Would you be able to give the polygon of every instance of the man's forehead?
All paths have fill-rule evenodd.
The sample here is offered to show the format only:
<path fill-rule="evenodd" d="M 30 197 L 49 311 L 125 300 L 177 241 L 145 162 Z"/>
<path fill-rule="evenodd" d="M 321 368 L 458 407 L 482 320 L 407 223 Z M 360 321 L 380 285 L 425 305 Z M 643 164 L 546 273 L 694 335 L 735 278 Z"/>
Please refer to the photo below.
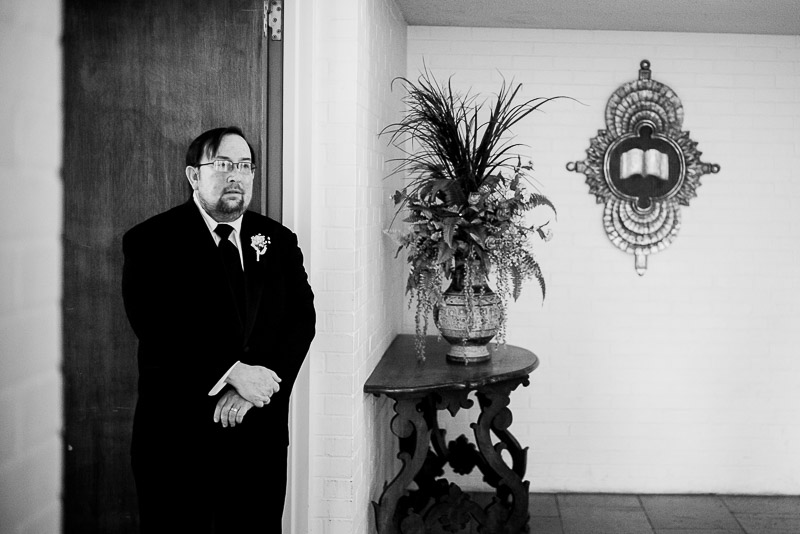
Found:
<path fill-rule="evenodd" d="M 229 159 L 250 160 L 251 154 L 249 146 L 245 140 L 240 136 L 236 134 L 228 134 L 222 137 L 216 153 L 212 152 L 211 146 L 208 146 L 205 151 L 205 156 Z"/>

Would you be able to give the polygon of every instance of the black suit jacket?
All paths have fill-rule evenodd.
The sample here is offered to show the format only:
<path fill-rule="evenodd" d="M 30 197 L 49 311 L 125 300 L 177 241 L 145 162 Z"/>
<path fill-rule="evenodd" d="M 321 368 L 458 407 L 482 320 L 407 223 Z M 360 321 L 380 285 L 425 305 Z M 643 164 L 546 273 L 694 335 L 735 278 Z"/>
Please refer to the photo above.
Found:
<path fill-rule="evenodd" d="M 217 454 L 229 435 L 243 437 L 261 447 L 285 446 L 288 442 L 288 404 L 292 386 L 315 333 L 315 315 L 313 299 L 295 234 L 267 217 L 249 211 L 245 212 L 240 233 L 246 282 L 246 320 L 240 321 L 217 247 L 193 199 L 185 203 L 133 227 L 123 238 L 124 266 L 122 287 L 126 312 L 139 341 L 139 397 L 135 416 L 132 452 L 134 463 L 146 464 L 156 455 L 165 456 L 175 462 L 205 462 L 209 456 Z M 223 429 L 212 421 L 217 397 L 208 397 L 208 391 L 236 361 L 272 368 L 282 380 L 279 391 L 264 408 L 252 408 L 236 428 Z M 260 234 L 272 240 L 265 254 L 258 259 L 250 237 Z"/>

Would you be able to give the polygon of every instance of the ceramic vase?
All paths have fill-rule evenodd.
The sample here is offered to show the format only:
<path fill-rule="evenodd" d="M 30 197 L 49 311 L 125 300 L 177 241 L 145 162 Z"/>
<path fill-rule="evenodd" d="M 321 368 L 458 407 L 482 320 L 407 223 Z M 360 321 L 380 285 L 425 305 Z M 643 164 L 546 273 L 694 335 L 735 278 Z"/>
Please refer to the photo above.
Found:
<path fill-rule="evenodd" d="M 447 355 L 447 362 L 466 364 L 488 361 L 491 357 L 488 345 L 499 329 L 502 311 L 500 298 L 487 284 L 485 273 L 480 268 L 476 261 L 470 267 L 470 281 L 467 280 L 466 266 L 462 263 L 457 265 L 453 273 L 451 284 L 444 293 L 442 301 L 434 309 L 434 321 L 442 336 L 451 345 Z M 472 291 L 467 291 L 468 286 Z"/>

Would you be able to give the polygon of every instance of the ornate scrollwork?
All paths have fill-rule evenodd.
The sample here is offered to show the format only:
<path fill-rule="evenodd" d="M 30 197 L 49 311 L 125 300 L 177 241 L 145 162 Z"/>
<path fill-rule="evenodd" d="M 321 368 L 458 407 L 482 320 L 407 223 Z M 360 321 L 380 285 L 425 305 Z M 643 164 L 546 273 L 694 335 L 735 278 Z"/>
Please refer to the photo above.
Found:
<path fill-rule="evenodd" d="M 467 390 L 462 390 L 458 391 L 451 391 L 435 395 L 437 399 L 436 406 L 437 410 L 447 409 L 452 416 L 455 416 L 458 411 L 462 408 L 468 409 L 472 407 L 474 403 L 474 401 L 468 397 L 470 392 Z"/>
<path fill-rule="evenodd" d="M 479 460 L 478 450 L 474 444 L 469 442 L 466 436 L 462 434 L 457 439 L 450 442 L 448 446 L 449 463 L 455 473 L 462 475 L 469 474 L 477 464 Z"/>
<path fill-rule="evenodd" d="M 606 129 L 598 131 L 597 137 L 591 138 L 586 160 L 567 163 L 568 170 L 585 174 L 590 193 L 596 196 L 597 202 L 605 204 L 603 219 L 604 228 L 611 242 L 621 250 L 634 255 L 636 272 L 641 276 L 646 272 L 648 256 L 666 248 L 674 241 L 680 228 L 680 205 L 687 206 L 696 193 L 702 175 L 719 172 L 720 165 L 701 162 L 697 145 L 682 128 L 684 115 L 682 103 L 674 91 L 662 83 L 652 80 L 649 61 L 643 60 L 640 65 L 639 79 L 620 86 L 610 97 L 605 110 Z"/>
<path fill-rule="evenodd" d="M 503 528 L 510 532 L 521 532 L 526 528 L 528 520 L 528 501 L 529 481 L 523 481 L 526 467 L 527 447 L 523 449 L 508 429 L 512 421 L 512 414 L 507 408 L 510 402 L 510 393 L 521 384 L 528 386 L 528 379 L 518 379 L 488 386 L 477 393 L 481 411 L 477 421 L 471 425 L 480 454 L 479 468 L 483 474 L 485 481 L 497 490 L 497 499 L 487 509 L 487 517 L 502 518 Z M 507 466 L 500 453 L 504 449 L 508 451 L 512 459 L 512 467 Z M 490 431 L 494 433 L 500 441 L 496 445 L 492 444 Z"/>
<path fill-rule="evenodd" d="M 378 532 L 389 532 L 392 527 L 398 501 L 423 465 L 427 457 L 428 444 L 430 440 L 431 431 L 424 416 L 425 404 L 424 399 L 404 399 L 395 401 L 394 409 L 396 414 L 391 423 L 391 430 L 400 440 L 400 450 L 398 457 L 403 465 L 400 471 L 393 480 L 385 485 L 379 502 L 372 502 Z"/>
<path fill-rule="evenodd" d="M 513 418 L 509 408 L 511 392 L 520 385 L 529 386 L 528 374 L 479 385 L 472 389 L 447 389 L 412 398 L 406 397 L 395 399 L 394 409 L 396 414 L 391 423 L 392 432 L 399 438 L 402 468 L 392 481 L 385 485 L 379 502 L 372 502 L 378 534 L 421 534 L 462 532 L 472 522 L 473 531 L 483 534 L 520 534 L 528 531 L 528 482 L 523 480 L 525 475 L 527 448 L 523 449 L 509 431 Z M 475 403 L 469 396 L 470 390 L 475 392 L 481 410 L 476 422 L 471 424 L 475 439 L 473 444 L 465 434 L 447 443 L 444 430 L 439 427 L 437 414 L 445 409 L 454 415 L 462 408 L 468 408 Z M 472 499 L 454 483 L 444 478 L 444 466 L 449 464 L 455 474 L 464 475 L 478 467 L 485 479 L 497 492 L 488 503 Z M 500 454 L 505 450 L 511 455 L 511 466 Z M 493 445 L 491 433 L 500 441 Z"/>
<path fill-rule="evenodd" d="M 426 515 L 426 523 L 433 532 L 435 526 L 446 532 L 457 533 L 465 529 L 471 518 L 475 518 L 479 521 L 484 518 L 484 513 L 481 507 L 476 503 L 455 484 L 451 482 L 447 488 L 447 492 L 438 499 L 436 503 Z"/>

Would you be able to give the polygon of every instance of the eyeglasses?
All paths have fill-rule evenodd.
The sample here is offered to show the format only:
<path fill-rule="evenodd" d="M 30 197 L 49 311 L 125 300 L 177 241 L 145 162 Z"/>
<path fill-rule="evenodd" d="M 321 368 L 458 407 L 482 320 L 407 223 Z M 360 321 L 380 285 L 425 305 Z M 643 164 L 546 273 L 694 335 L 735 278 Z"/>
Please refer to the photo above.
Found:
<path fill-rule="evenodd" d="M 219 159 L 214 160 L 214 161 L 197 165 L 198 168 L 203 166 L 212 165 L 214 170 L 214 171 L 228 173 L 232 172 L 235 168 L 240 174 L 249 175 L 253 174 L 256 165 L 250 162 L 246 161 L 235 163 L 229 160 Z"/>

